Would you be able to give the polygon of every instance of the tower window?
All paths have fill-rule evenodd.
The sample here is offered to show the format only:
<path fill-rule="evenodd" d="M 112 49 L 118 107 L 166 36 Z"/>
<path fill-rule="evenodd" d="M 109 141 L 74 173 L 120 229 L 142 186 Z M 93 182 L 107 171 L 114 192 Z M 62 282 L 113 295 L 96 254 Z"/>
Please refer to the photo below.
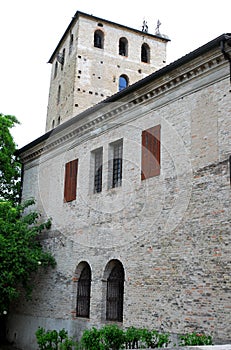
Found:
<path fill-rule="evenodd" d="M 57 104 L 59 104 L 61 99 L 61 85 L 59 85 L 58 89 L 57 100 Z"/>
<path fill-rule="evenodd" d="M 65 49 L 64 47 L 62 54 L 62 61 L 61 70 L 63 70 L 63 68 L 65 61 Z"/>
<path fill-rule="evenodd" d="M 128 85 L 128 79 L 126 75 L 121 75 L 119 78 L 119 91 L 120 91 L 127 87 Z"/>
<path fill-rule="evenodd" d="M 54 80 L 56 78 L 58 69 L 58 63 L 56 60 L 55 64 L 54 73 Z"/>
<path fill-rule="evenodd" d="M 96 30 L 94 33 L 94 47 L 96 47 L 102 49 L 103 49 L 104 41 L 104 35 L 102 31 L 100 30 Z"/>
<path fill-rule="evenodd" d="M 119 43 L 119 55 L 126 56 L 128 56 L 128 42 L 126 38 L 124 37 L 122 38 L 120 38 Z"/>
<path fill-rule="evenodd" d="M 146 63 L 150 63 L 150 50 L 149 46 L 145 43 L 143 45 L 142 43 L 141 52 L 141 61 Z"/>
<path fill-rule="evenodd" d="M 74 38 L 73 34 L 70 35 L 69 50 L 69 56 L 72 52 L 73 46 L 73 42 Z"/>

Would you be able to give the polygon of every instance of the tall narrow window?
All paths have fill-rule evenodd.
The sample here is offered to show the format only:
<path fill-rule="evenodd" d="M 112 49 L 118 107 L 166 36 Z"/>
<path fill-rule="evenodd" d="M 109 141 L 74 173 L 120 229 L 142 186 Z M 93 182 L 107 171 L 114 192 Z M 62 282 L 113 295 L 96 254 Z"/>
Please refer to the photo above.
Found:
<path fill-rule="evenodd" d="M 55 64 L 54 73 L 54 80 L 56 78 L 58 69 L 58 63 L 56 60 Z"/>
<path fill-rule="evenodd" d="M 78 281 L 77 294 L 76 315 L 78 317 L 84 317 L 89 318 L 90 312 L 90 301 L 91 281 L 91 271 L 90 267 L 86 262 L 85 265 L 81 273 Z"/>
<path fill-rule="evenodd" d="M 119 39 L 119 55 L 126 56 L 128 56 L 128 42 L 126 38 L 124 37 L 123 37 Z"/>
<path fill-rule="evenodd" d="M 72 52 L 73 46 L 74 37 L 73 34 L 70 35 L 69 48 L 69 56 Z"/>
<path fill-rule="evenodd" d="M 62 54 L 62 59 L 61 70 L 63 70 L 63 68 L 65 61 L 65 49 L 64 47 Z"/>
<path fill-rule="evenodd" d="M 122 185 L 122 174 L 123 154 L 123 140 L 120 140 L 110 145 L 110 155 L 111 159 L 109 161 L 109 174 L 110 178 L 109 179 L 109 184 L 110 182 L 109 188 L 114 188 L 118 187 Z"/>
<path fill-rule="evenodd" d="M 151 128 L 143 131 L 142 134 L 142 167 L 141 178 L 142 180 L 159 175 L 160 173 L 160 125 Z"/>
<path fill-rule="evenodd" d="M 59 85 L 58 88 L 57 100 L 57 104 L 59 104 L 61 99 L 61 85 Z"/>
<path fill-rule="evenodd" d="M 121 75 L 119 78 L 119 91 L 120 91 L 127 87 L 128 85 L 128 79 L 126 75 Z"/>
<path fill-rule="evenodd" d="M 150 63 L 150 50 L 149 46 L 145 43 L 143 45 L 142 43 L 141 52 L 141 61 L 146 63 Z"/>
<path fill-rule="evenodd" d="M 94 152 L 94 192 L 97 193 L 101 192 L 102 190 L 102 169 L 103 153 L 103 149 L 101 148 L 95 151 Z"/>
<path fill-rule="evenodd" d="M 65 202 L 69 202 L 75 200 L 76 198 L 77 179 L 78 165 L 78 159 L 76 159 L 65 164 L 65 173 L 64 192 L 64 200 Z"/>
<path fill-rule="evenodd" d="M 123 320 L 123 306 L 124 284 L 124 270 L 122 265 L 118 260 L 115 265 L 111 271 L 107 280 L 107 285 L 106 308 L 106 319 L 111 321 L 115 321 L 122 322 Z"/>
<path fill-rule="evenodd" d="M 102 49 L 103 49 L 104 41 L 104 35 L 102 31 L 100 30 L 96 30 L 94 33 L 94 47 L 96 47 Z"/>

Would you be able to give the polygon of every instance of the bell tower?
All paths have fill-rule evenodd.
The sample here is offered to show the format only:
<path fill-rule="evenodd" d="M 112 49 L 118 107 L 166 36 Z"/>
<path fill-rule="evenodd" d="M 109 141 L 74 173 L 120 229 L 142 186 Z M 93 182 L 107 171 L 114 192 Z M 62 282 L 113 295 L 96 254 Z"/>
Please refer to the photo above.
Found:
<path fill-rule="evenodd" d="M 166 64 L 166 48 L 169 38 L 159 33 L 152 34 L 148 33 L 147 23 L 143 24 L 142 30 L 137 30 L 100 18 L 77 11 L 50 58 L 48 62 L 52 64 L 46 126 L 46 131 L 50 130 L 92 106 L 161 68 Z"/>

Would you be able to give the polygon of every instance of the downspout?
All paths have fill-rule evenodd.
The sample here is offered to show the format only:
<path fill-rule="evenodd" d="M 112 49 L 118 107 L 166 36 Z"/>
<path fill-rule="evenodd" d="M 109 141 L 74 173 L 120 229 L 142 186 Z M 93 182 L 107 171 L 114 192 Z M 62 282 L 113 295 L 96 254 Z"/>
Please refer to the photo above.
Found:
<path fill-rule="evenodd" d="M 227 34 L 225 34 L 223 39 L 220 44 L 221 48 L 221 51 L 224 56 L 225 59 L 229 61 L 230 73 L 230 85 L 231 83 L 231 58 L 230 54 L 226 51 L 225 47 L 226 45 L 224 44 L 228 43 L 226 44 L 231 47 L 231 35 Z"/>

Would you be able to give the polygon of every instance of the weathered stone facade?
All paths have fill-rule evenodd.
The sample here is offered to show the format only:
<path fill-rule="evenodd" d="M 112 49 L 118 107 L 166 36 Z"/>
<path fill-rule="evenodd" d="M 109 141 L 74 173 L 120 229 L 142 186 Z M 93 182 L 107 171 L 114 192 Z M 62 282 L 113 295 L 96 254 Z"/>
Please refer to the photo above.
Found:
<path fill-rule="evenodd" d="M 51 57 L 49 61 L 52 65 L 48 106 L 46 130 L 50 130 L 59 124 L 69 119 L 106 98 L 117 92 L 119 88 L 119 76 L 127 76 L 129 86 L 164 66 L 166 62 L 166 45 L 169 40 L 165 35 L 155 35 L 142 31 L 137 30 L 80 12 L 77 12 L 67 29 Z M 94 32 L 99 31 L 103 36 L 102 48 L 94 47 Z M 148 63 L 141 60 L 141 48 L 143 44 L 148 45 L 149 51 Z M 119 53 L 119 42 L 122 37 L 126 42 L 126 52 Z M 62 55 L 64 54 L 64 61 L 61 65 L 57 55 Z"/>
<path fill-rule="evenodd" d="M 230 254 L 229 250 L 230 236 L 230 169 L 229 165 L 231 120 L 230 79 L 229 65 L 220 49 L 220 43 L 224 43 L 225 50 L 230 54 L 230 36 L 222 35 L 206 45 L 154 73 L 101 103 L 69 120 L 37 140 L 21 149 L 20 154 L 24 167 L 23 198 L 36 197 L 38 209 L 53 220 L 52 230 L 42 236 L 44 246 L 52 251 L 57 261 L 57 268 L 35 276 L 36 288 L 31 302 L 21 301 L 9 319 L 9 338 L 27 350 L 36 348 L 33 334 L 40 325 L 46 328 L 66 328 L 70 334 L 78 337 L 83 329 L 106 324 L 106 301 L 108 270 L 112 261 L 120 261 L 124 268 L 125 277 L 124 282 L 123 319 L 121 326 L 151 327 L 175 334 L 195 331 L 209 333 L 218 344 L 230 341 Z M 160 175 L 141 180 L 142 149 L 141 132 L 157 125 L 161 126 Z M 83 262 L 87 262 L 91 269 L 90 317 L 76 317 L 77 286 Z M 110 187 L 110 173 L 111 145 L 118 140 L 123 140 L 123 168 L 122 185 L 115 188 Z M 74 159 L 78 159 L 76 200 L 64 202 L 65 164 Z M 92 152 L 100 147 L 103 151 L 102 191 L 98 194 L 93 191 L 94 172 L 92 166 Z"/>

